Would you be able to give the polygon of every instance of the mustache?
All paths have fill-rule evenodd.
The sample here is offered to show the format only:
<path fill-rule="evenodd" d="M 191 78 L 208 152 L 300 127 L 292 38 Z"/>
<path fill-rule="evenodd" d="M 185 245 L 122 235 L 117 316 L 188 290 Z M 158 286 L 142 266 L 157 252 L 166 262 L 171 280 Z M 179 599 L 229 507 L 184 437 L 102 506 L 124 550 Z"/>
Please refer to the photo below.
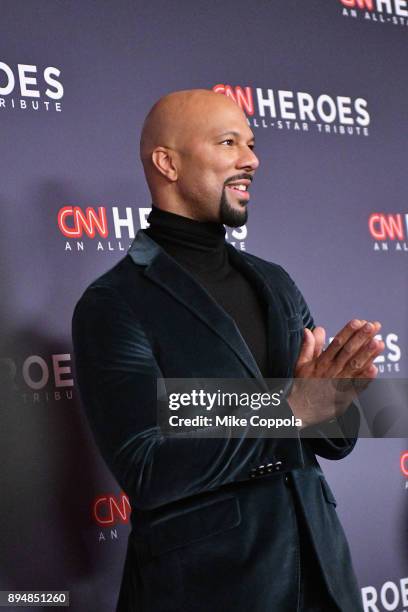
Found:
<path fill-rule="evenodd" d="M 228 183 L 243 179 L 246 179 L 251 181 L 252 184 L 253 178 L 253 175 L 246 173 L 241 173 L 243 174 L 235 175 L 233 176 L 228 178 L 224 183 L 224 185 L 225 187 Z"/>

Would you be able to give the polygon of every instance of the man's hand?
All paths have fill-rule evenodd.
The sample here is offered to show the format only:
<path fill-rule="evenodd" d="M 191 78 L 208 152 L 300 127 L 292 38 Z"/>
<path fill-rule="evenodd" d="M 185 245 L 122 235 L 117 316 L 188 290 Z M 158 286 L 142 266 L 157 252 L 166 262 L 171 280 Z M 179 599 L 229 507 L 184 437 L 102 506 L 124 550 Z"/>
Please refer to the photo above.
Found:
<path fill-rule="evenodd" d="M 295 416 L 301 419 L 304 427 L 330 420 L 342 415 L 356 396 L 357 387 L 365 388 L 379 371 L 372 361 L 384 350 L 384 343 L 373 338 L 381 328 L 380 322 L 368 322 L 364 320 L 353 319 L 337 334 L 330 345 L 323 351 L 325 340 L 325 330 L 321 327 L 315 328 L 313 332 L 308 329 L 304 329 L 304 339 L 295 369 L 295 381 L 287 400 Z M 343 384 L 337 379 L 346 379 Z"/>

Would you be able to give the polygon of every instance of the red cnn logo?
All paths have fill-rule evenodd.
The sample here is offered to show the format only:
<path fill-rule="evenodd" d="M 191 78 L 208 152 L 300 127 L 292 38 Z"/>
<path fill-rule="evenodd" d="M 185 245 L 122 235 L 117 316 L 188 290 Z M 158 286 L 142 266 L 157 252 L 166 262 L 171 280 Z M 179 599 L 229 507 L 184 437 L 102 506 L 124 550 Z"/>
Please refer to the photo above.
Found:
<path fill-rule="evenodd" d="M 400 465 L 401 471 L 404 476 L 408 477 L 408 451 L 406 451 L 401 454 L 400 463 Z"/>
<path fill-rule="evenodd" d="M 118 498 L 112 495 L 99 496 L 95 500 L 93 506 L 93 517 L 98 524 L 102 526 L 111 526 L 119 522 L 124 523 L 128 523 L 131 510 L 129 499 L 123 492 Z"/>
<path fill-rule="evenodd" d="M 85 214 L 79 206 L 65 206 L 59 210 L 58 217 L 58 226 L 63 235 L 69 238 L 75 238 L 82 237 L 84 232 L 89 238 L 94 238 L 97 230 L 101 237 L 106 238 L 108 234 L 106 211 L 105 207 L 98 207 L 97 211 L 91 207 L 86 207 Z M 68 219 L 72 225 L 67 224 Z"/>
<path fill-rule="evenodd" d="M 373 0 L 340 0 L 342 4 L 348 8 L 354 8 L 356 7 L 360 9 L 366 9 L 371 11 L 374 9 L 373 4 Z"/>
<path fill-rule="evenodd" d="M 247 115 L 254 115 L 254 107 L 252 94 L 252 90 L 249 86 L 244 88 L 240 86 L 233 87 L 230 85 L 218 84 L 213 87 L 214 92 L 223 94 L 233 99 Z"/>
<path fill-rule="evenodd" d="M 402 214 L 392 214 L 374 213 L 370 215 L 368 224 L 369 226 L 369 230 L 373 238 L 377 240 L 385 240 L 389 239 L 393 240 L 397 239 L 400 240 L 404 240 L 405 229 Z M 408 215 L 405 215 L 405 221 L 408 221 Z"/>

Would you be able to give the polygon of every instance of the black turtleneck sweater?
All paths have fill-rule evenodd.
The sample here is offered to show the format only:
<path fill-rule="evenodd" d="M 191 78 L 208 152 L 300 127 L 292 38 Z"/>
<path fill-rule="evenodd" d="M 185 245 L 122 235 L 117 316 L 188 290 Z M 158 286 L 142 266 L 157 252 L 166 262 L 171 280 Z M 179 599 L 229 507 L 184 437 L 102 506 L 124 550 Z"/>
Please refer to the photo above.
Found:
<path fill-rule="evenodd" d="M 254 357 L 264 377 L 271 376 L 268 365 L 266 315 L 265 305 L 243 273 L 230 264 L 225 239 L 225 230 L 222 224 L 210 222 L 202 222 L 162 210 L 154 206 L 148 218 L 150 227 L 144 232 L 157 243 L 199 282 L 219 305 L 232 317 Z"/>

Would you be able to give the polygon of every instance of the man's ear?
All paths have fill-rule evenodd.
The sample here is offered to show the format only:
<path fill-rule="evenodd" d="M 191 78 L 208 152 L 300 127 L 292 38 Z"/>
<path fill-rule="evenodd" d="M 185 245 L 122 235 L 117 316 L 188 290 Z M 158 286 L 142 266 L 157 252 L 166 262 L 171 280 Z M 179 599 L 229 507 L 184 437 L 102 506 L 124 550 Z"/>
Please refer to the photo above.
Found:
<path fill-rule="evenodd" d="M 171 181 L 176 181 L 178 176 L 177 168 L 175 162 L 175 156 L 173 151 L 164 147 L 157 147 L 152 153 L 152 163 L 161 174 Z"/>

